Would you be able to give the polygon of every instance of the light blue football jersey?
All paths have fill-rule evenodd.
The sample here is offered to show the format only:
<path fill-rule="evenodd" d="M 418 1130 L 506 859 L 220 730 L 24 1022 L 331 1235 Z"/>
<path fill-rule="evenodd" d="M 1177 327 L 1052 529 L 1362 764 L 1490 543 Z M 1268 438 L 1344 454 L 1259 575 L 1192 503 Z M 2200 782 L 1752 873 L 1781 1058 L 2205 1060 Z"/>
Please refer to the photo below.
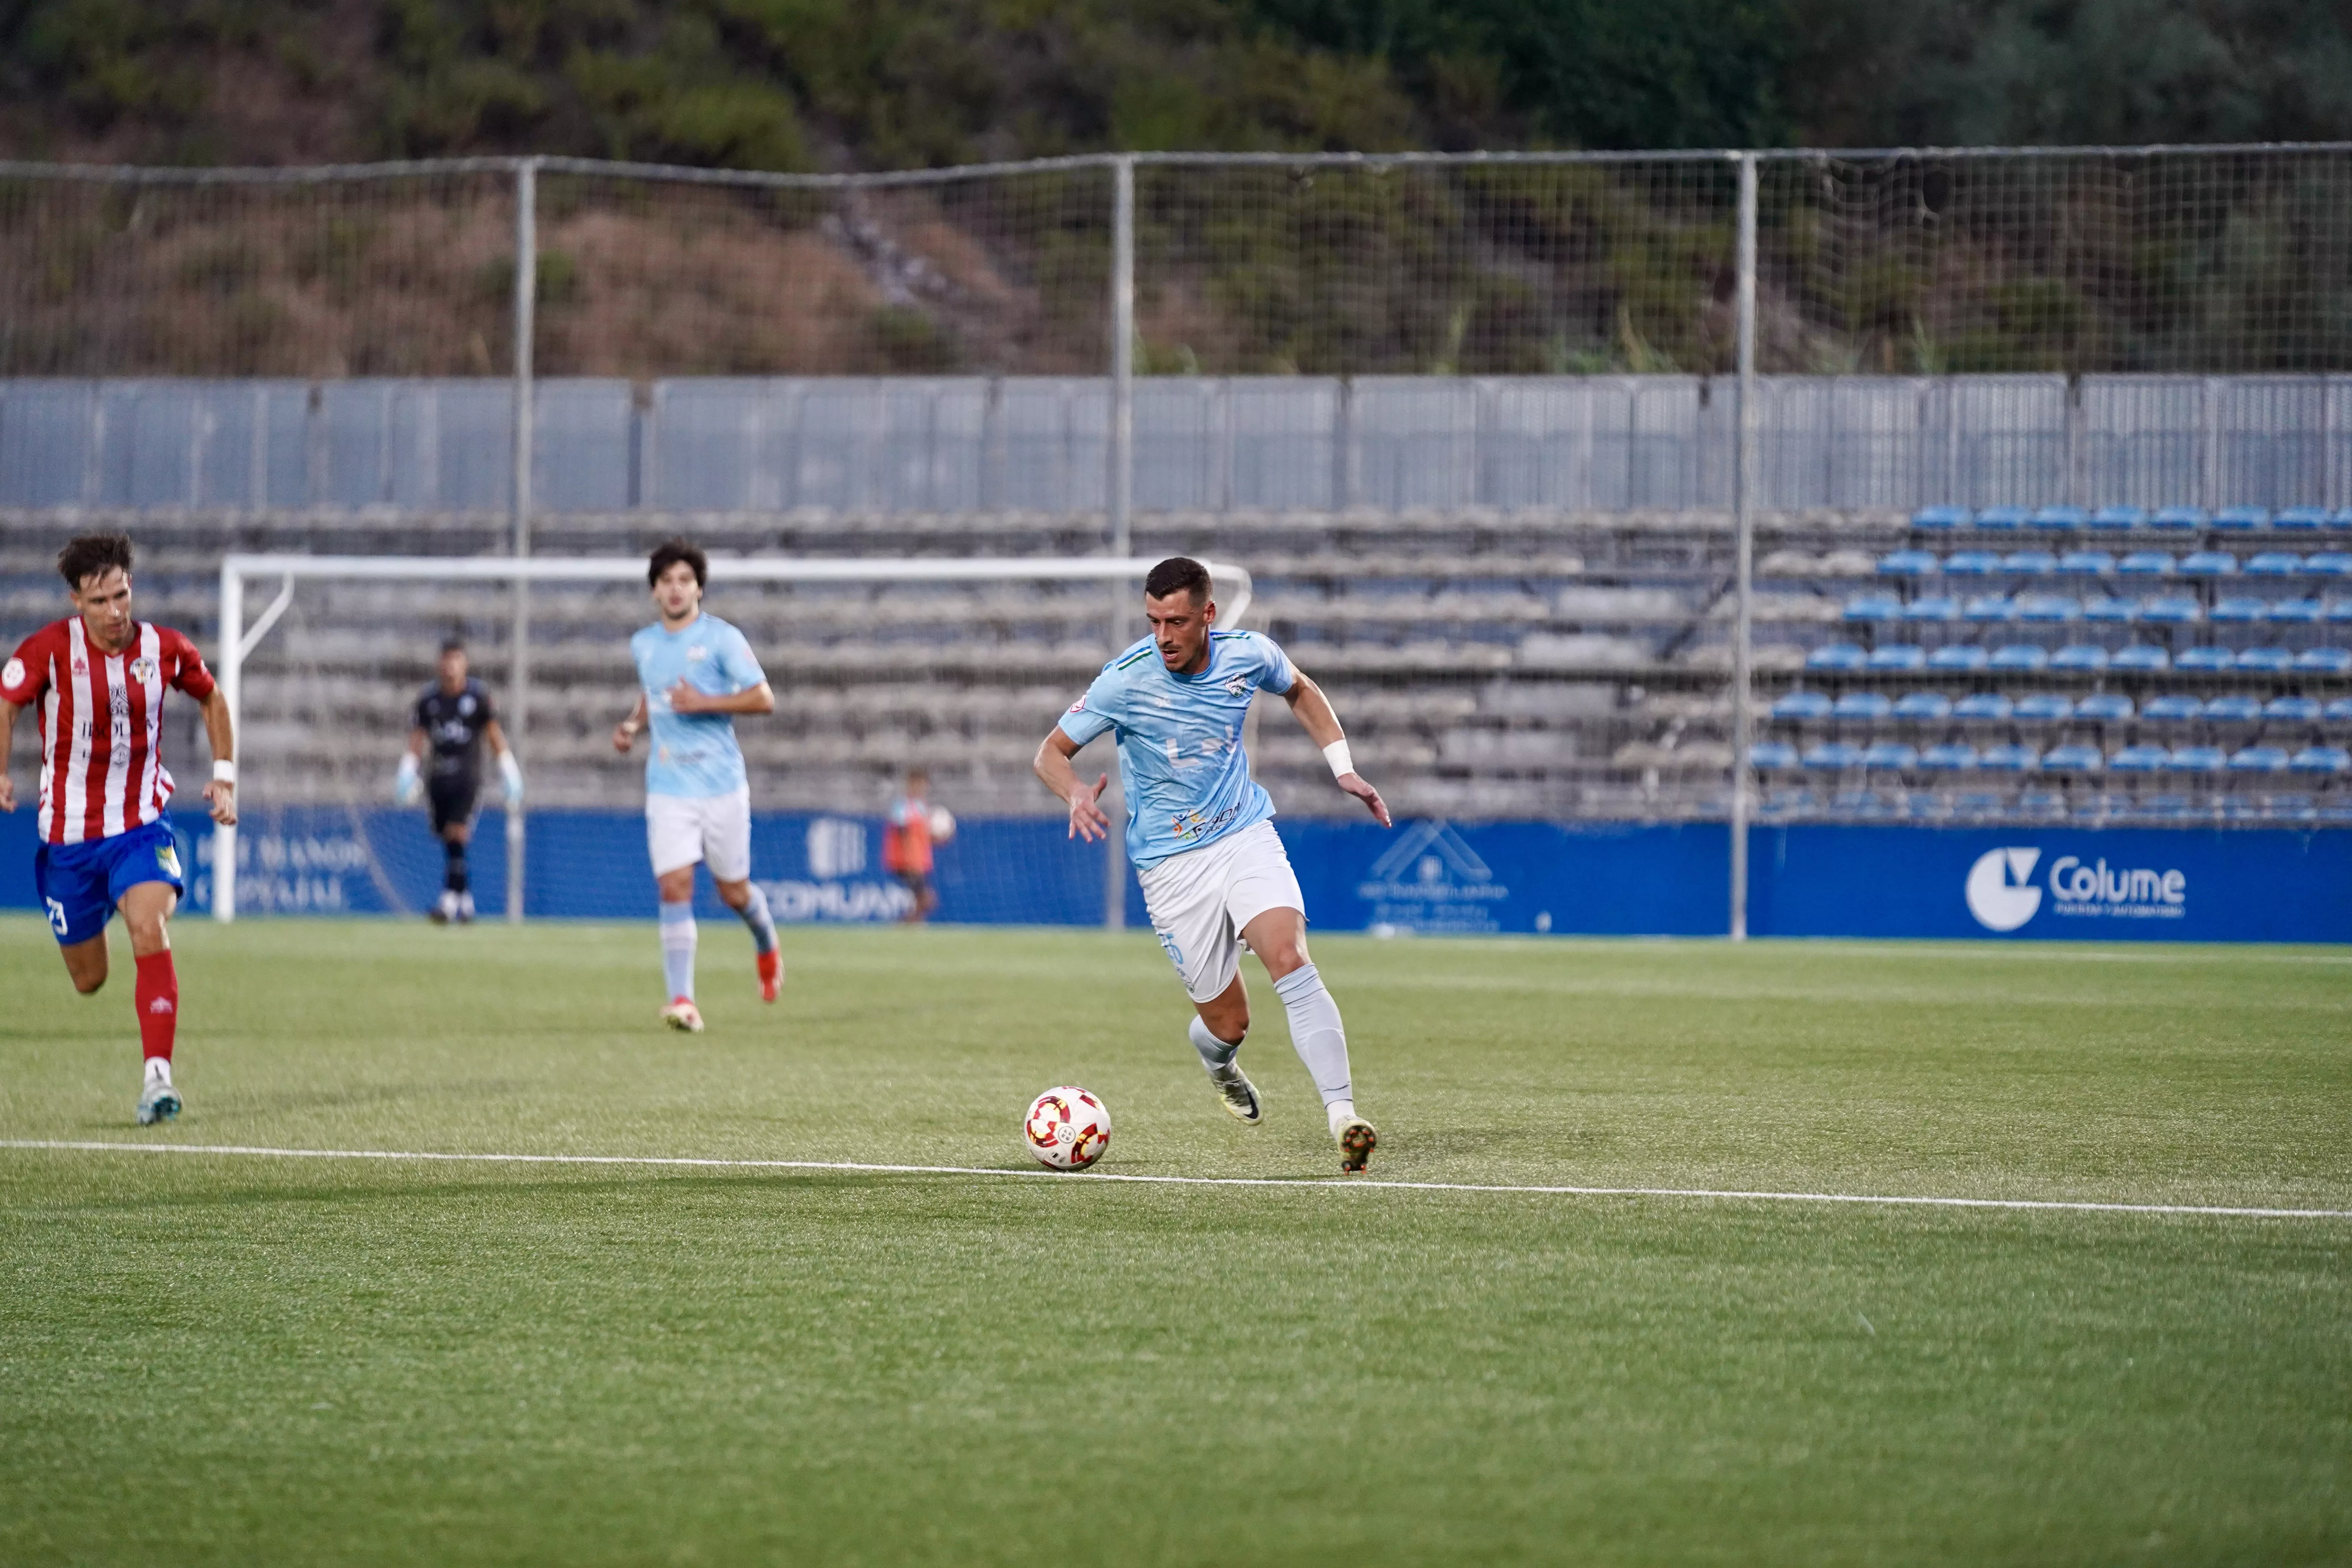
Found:
<path fill-rule="evenodd" d="M 747 773 L 730 714 L 676 714 L 670 708 L 669 691 L 682 679 L 706 694 L 730 695 L 761 684 L 766 678 L 747 640 L 736 627 L 706 613 L 674 634 L 656 622 L 632 635 L 630 647 L 647 707 L 651 746 L 646 771 L 648 794 L 696 797 L 727 795 L 746 786 Z"/>
<path fill-rule="evenodd" d="M 1252 779 L 1242 742 L 1243 721 L 1257 689 L 1286 695 L 1297 678 L 1279 646 L 1255 632 L 1212 632 L 1210 664 L 1197 676 L 1170 673 L 1150 637 L 1141 640 L 1110 662 L 1059 722 L 1063 732 L 1080 744 L 1115 729 L 1121 781 L 1129 810 L 1126 843 L 1129 860 L 1140 869 L 1274 816 L 1275 809 L 1267 792 Z"/>

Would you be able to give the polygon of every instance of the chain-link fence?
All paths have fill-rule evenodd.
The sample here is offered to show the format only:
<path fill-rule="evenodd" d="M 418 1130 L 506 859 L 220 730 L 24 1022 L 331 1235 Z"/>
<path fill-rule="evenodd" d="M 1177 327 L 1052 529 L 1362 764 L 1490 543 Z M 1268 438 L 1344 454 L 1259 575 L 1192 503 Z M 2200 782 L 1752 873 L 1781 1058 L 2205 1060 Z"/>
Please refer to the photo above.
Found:
<path fill-rule="evenodd" d="M 2352 491 L 2352 146 L 1933 152 L 1344 156 L 1139 154 L 870 176 L 740 174 L 546 159 L 278 171 L 102 170 L 0 165 L 0 507 L 134 509 L 194 557 L 276 518 L 276 543 L 625 550 L 683 515 L 733 549 L 1196 552 L 1248 563 L 1266 623 L 1332 680 L 1410 805 L 1454 815 L 1969 820 L 2326 820 L 2343 771 L 2352 602 L 2333 593 Z M 528 623 L 518 614 L 502 656 L 522 673 Z"/>

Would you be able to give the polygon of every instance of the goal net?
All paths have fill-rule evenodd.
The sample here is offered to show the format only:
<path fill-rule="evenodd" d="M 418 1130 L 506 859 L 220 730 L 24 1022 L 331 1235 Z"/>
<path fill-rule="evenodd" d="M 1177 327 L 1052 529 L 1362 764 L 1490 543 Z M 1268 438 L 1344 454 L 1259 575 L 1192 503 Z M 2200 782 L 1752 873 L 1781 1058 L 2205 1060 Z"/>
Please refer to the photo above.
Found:
<path fill-rule="evenodd" d="M 469 859 L 478 910 L 484 918 L 652 916 L 655 905 L 642 821 L 645 750 L 616 755 L 611 733 L 638 694 L 627 639 L 651 618 L 642 555 L 533 558 L 230 554 L 220 570 L 221 678 L 237 723 L 242 822 L 194 841 L 195 900 L 223 921 L 261 913 L 422 913 L 438 894 L 444 858 L 424 806 L 394 806 L 394 774 L 445 637 L 462 638 L 527 776 L 521 809 L 506 807 L 489 756 Z M 928 801 L 956 818 L 956 830 L 934 849 L 940 920 L 1121 924 L 1129 876 L 1115 847 L 1076 847 L 1029 767 L 1037 743 L 1113 652 L 1144 632 L 1138 590 L 1152 562 L 1103 557 L 827 559 L 714 556 L 705 609 L 745 632 L 776 690 L 775 714 L 738 721 L 753 803 L 753 872 L 782 920 L 872 921 L 903 916 L 915 896 L 885 861 L 885 823 L 913 769 L 929 774 Z M 1223 624 L 1237 625 L 1249 609 L 1250 578 L 1240 567 L 1211 562 Z M 1104 741 L 1079 765 L 1116 771 Z"/>

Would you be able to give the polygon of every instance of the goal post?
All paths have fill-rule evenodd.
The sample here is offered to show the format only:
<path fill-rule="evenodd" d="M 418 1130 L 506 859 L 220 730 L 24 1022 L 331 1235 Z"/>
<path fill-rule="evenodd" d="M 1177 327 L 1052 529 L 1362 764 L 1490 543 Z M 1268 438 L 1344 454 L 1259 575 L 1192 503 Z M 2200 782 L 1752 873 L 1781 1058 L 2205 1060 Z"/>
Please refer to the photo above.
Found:
<path fill-rule="evenodd" d="M 301 599 L 302 585 L 412 584 L 435 595 L 466 587 L 487 594 L 541 585 L 641 585 L 646 567 L 642 555 L 463 557 L 253 553 L 226 554 L 220 566 L 218 677 L 235 731 L 241 764 L 247 758 L 247 682 L 253 657 Z M 856 587 L 995 585 L 1125 588 L 1140 583 L 1156 561 L 1116 557 L 799 558 L 713 555 L 709 569 L 712 586 Z M 238 913 L 237 828 L 216 826 L 212 845 L 212 910 L 215 921 L 233 921 Z M 506 812 L 506 914 L 510 921 L 523 919 L 527 840 L 524 808 Z M 1232 563 L 1204 562 L 1216 586 L 1221 622 L 1239 626 L 1249 608 L 1254 586 L 1248 571 Z M 1105 923 L 1114 929 L 1124 922 L 1126 868 L 1120 837 L 1114 832 L 1108 849 L 1104 892 Z M 1101 639 L 1106 649 L 1124 642 L 1117 624 L 1132 612 L 1123 597 L 1107 596 L 1098 602 Z M 394 616 L 394 630 L 420 646 L 437 637 L 429 611 Z M 520 759 L 530 763 L 530 735 L 519 731 L 507 737 Z M 247 624 L 247 600 L 267 594 L 259 615 Z M 529 708 L 509 692 L 509 712 L 526 713 Z M 249 797 L 254 774 L 248 767 L 239 795 Z"/>

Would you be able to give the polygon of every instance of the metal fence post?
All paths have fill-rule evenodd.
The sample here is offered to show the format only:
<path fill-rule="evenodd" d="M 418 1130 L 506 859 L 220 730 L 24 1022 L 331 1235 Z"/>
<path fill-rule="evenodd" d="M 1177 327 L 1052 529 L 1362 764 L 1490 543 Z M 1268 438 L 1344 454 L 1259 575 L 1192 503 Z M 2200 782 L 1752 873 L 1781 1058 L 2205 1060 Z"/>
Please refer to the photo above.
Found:
<path fill-rule="evenodd" d="M 1733 710 L 1732 784 L 1730 808 L 1729 938 L 1743 942 L 1748 934 L 1748 836 L 1752 780 L 1751 750 L 1751 596 L 1755 457 L 1755 329 L 1757 277 L 1758 165 L 1755 153 L 1739 153 L 1737 233 L 1737 355 L 1738 390 L 1734 442 L 1734 504 L 1737 559 L 1732 707 Z"/>
<path fill-rule="evenodd" d="M 1134 156 L 1126 153 L 1113 159 L 1114 190 L 1110 310 L 1111 363 L 1109 458 L 1108 553 L 1122 560 L 1131 553 L 1131 510 L 1133 479 L 1134 221 Z M 1115 782 L 1107 796 L 1113 825 L 1106 845 L 1103 922 L 1106 931 L 1124 930 L 1128 867 L 1124 846 L 1123 793 Z M 1134 585 L 1114 581 L 1109 622 L 1110 639 L 1116 653 Z"/>
<path fill-rule="evenodd" d="M 524 158 L 516 166 L 516 249 L 513 294 L 513 355 L 512 552 L 518 558 L 530 555 L 535 437 L 533 389 L 536 273 L 536 159 Z M 519 576 L 514 584 L 507 719 L 508 739 L 520 763 L 527 755 L 530 685 L 530 590 L 527 579 Z M 514 802 L 506 809 L 507 919 L 510 924 L 522 921 L 526 876 L 526 829 L 521 802 Z"/>

